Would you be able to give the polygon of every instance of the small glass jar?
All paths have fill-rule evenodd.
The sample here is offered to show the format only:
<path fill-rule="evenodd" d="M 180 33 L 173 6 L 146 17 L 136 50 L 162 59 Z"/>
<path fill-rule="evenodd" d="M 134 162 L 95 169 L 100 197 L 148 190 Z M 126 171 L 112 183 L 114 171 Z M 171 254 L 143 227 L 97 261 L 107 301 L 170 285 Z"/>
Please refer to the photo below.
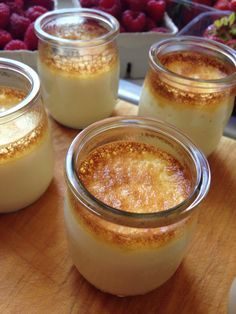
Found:
<path fill-rule="evenodd" d="M 182 134 L 173 127 L 161 121 L 131 116 L 109 118 L 91 125 L 78 135 L 71 144 L 66 157 L 66 174 L 67 192 L 65 204 L 65 221 L 68 237 L 69 247 L 73 262 L 84 277 L 98 289 L 119 296 L 124 296 L 144 294 L 158 287 L 172 276 L 180 264 L 189 246 L 196 225 L 198 208 L 208 191 L 210 183 L 210 171 L 207 161 L 202 153 Z M 78 174 L 81 164 L 92 151 L 104 145 L 117 143 L 130 141 L 144 145 L 151 145 L 171 155 L 184 167 L 189 170 L 192 183 L 191 190 L 187 198 L 176 206 L 163 211 L 147 212 L 129 212 L 109 206 L 90 193 L 81 181 Z M 146 189 L 145 185 L 141 188 Z"/>
<path fill-rule="evenodd" d="M 115 39 L 119 32 L 119 24 L 114 17 L 101 11 L 79 8 L 81 9 L 68 9 L 52 11 L 41 16 L 35 23 L 35 28 L 39 41 L 38 51 L 39 49 L 38 69 L 42 84 L 42 93 L 44 101 L 54 119 L 63 125 L 77 129 L 81 129 L 96 121 L 110 116 L 113 110 L 117 100 L 119 77 L 119 62 L 117 46 Z"/>
<path fill-rule="evenodd" d="M 53 156 L 51 139 L 47 117 L 40 96 L 40 82 L 38 76 L 34 70 L 22 63 L 8 59 L 0 58 L 0 213 L 7 213 L 21 209 L 35 202 L 46 190 L 53 176 Z"/>
<path fill-rule="evenodd" d="M 233 110 L 236 85 L 236 55 L 234 50 L 226 46 L 216 42 L 202 38 L 187 36 L 182 36 L 169 39 L 155 44 L 150 48 L 149 55 L 149 60 L 150 66 L 145 78 L 139 105 L 139 115 L 146 116 L 156 117 L 174 125 L 186 133 L 203 152 L 208 156 L 214 151 L 223 133 L 224 128 L 228 121 Z"/>

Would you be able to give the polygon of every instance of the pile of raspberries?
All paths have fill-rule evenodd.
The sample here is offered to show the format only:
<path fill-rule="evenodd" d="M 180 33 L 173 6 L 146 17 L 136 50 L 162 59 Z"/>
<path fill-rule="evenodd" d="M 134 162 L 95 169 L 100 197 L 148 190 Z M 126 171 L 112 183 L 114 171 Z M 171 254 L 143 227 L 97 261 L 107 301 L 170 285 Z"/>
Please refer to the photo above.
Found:
<path fill-rule="evenodd" d="M 91 8 L 101 10 L 110 14 L 117 18 L 120 24 L 120 32 L 142 32 L 149 31 L 164 32 L 168 32 L 169 30 L 161 25 L 163 25 L 164 14 L 166 10 L 166 0 L 80 0 L 81 7 Z"/>
<path fill-rule="evenodd" d="M 53 0 L 0 0 L 0 50 L 37 50 L 38 40 L 35 34 L 34 27 L 34 21 L 41 15 L 54 8 L 54 4 Z"/>

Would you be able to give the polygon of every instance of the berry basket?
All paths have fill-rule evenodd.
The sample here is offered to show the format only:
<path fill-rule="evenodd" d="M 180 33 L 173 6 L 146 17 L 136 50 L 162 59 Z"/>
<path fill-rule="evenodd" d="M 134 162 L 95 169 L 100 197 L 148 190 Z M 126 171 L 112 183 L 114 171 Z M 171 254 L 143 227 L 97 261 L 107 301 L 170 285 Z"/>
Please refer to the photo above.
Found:
<path fill-rule="evenodd" d="M 226 11 L 212 11 L 210 12 L 206 12 L 202 14 L 201 14 L 194 19 L 179 32 L 179 35 L 200 36 L 201 38 L 209 28 L 216 20 L 220 20 L 224 17 L 230 17 L 228 16 L 232 14 L 232 12 Z M 236 116 L 236 100 L 235 102 L 235 107 L 234 105 L 233 115 Z M 219 41 L 218 37 L 215 39 Z M 213 37 L 211 38 L 209 37 L 207 38 L 214 39 Z M 235 42 L 236 44 L 236 40 L 235 38 Z"/>
<path fill-rule="evenodd" d="M 167 13 L 172 20 L 175 24 L 178 27 L 179 31 L 187 25 L 194 19 L 201 14 L 209 12 L 222 12 L 210 6 L 201 4 L 200 5 L 197 1 L 191 0 L 167 0 L 167 4 L 166 9 Z"/>

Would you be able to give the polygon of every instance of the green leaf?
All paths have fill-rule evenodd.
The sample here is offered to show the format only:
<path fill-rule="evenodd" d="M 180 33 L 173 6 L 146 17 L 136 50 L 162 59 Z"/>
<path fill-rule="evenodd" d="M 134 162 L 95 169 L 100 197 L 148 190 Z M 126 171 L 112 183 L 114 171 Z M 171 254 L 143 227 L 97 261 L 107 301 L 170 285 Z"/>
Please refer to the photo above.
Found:
<path fill-rule="evenodd" d="M 221 28 L 222 25 L 223 27 L 223 23 L 220 18 L 218 21 L 217 19 L 214 23 L 214 25 L 217 29 Z"/>
<path fill-rule="evenodd" d="M 231 35 L 236 36 L 236 27 L 232 28 L 231 29 L 229 32 Z"/>
<path fill-rule="evenodd" d="M 229 19 L 229 24 L 231 27 L 234 23 L 236 18 L 236 14 L 234 13 L 230 14 L 230 15 L 228 19 Z"/>

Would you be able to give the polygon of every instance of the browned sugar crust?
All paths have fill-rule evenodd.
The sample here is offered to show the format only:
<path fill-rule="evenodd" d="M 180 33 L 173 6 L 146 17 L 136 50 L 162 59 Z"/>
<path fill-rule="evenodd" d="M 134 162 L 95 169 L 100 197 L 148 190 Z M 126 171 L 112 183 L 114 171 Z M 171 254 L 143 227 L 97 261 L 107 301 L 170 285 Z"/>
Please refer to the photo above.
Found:
<path fill-rule="evenodd" d="M 3 111 L 7 110 L 21 102 L 27 95 L 27 93 L 21 90 L 13 88 L 2 86 L 0 86 L 0 112 Z"/>
<path fill-rule="evenodd" d="M 173 72 L 188 78 L 195 78 L 204 80 L 219 79 L 223 78 L 235 72 L 234 66 L 224 62 L 212 56 L 208 56 L 202 53 L 195 52 L 177 52 L 166 54 L 160 57 L 160 61 L 163 66 Z"/>
<path fill-rule="evenodd" d="M 47 117 L 45 112 L 37 112 L 37 109 L 35 109 L 35 114 L 40 116 L 40 120 L 38 124 L 34 130 L 23 137 L 6 145 L 0 146 L 0 164 L 11 160 L 15 158 L 19 158 L 27 152 L 32 149 L 43 139 L 46 134 L 48 127 Z M 0 108 L 2 107 L 9 108 L 15 105 L 25 98 L 26 94 L 25 92 L 12 88 L 0 87 L 0 99 L 2 94 L 2 101 L 0 100 Z M 7 122 L 10 123 L 12 122 Z M 7 128 L 7 123 L 6 126 Z"/>
<path fill-rule="evenodd" d="M 195 106 L 193 107 L 209 110 L 214 110 L 216 106 L 226 102 L 227 105 L 227 99 L 235 94 L 233 88 L 227 88 L 223 90 L 215 91 L 205 89 L 201 89 L 193 82 L 189 83 L 188 86 L 181 86 L 176 83 L 171 82 L 169 79 L 162 74 L 156 72 L 152 69 L 150 69 L 147 75 L 145 85 L 156 99 L 163 98 L 170 104 L 186 107 Z M 166 54 L 160 57 L 160 63 L 169 70 L 185 77 L 205 80 L 214 79 L 221 79 L 235 72 L 234 66 L 229 64 L 224 63 L 216 58 L 207 56 L 201 53 L 195 52 L 175 52 L 173 53 Z M 164 105 L 162 100 L 159 105 Z M 181 83 L 181 78 L 177 80 Z"/>
<path fill-rule="evenodd" d="M 113 41 L 99 46 L 91 47 L 83 47 L 79 49 L 73 48 L 66 48 L 68 49 L 53 47 L 44 42 L 40 42 L 39 47 L 40 62 L 44 64 L 52 70 L 57 72 L 64 73 L 71 75 L 93 75 L 110 71 L 115 67 L 118 67 L 118 54 L 116 45 Z M 106 29 L 96 23 L 95 24 L 90 21 L 89 23 L 80 25 L 82 27 L 69 27 L 57 28 L 55 25 L 49 32 L 57 37 L 74 40 L 92 40 L 98 38 L 107 33 Z"/>
<path fill-rule="evenodd" d="M 148 249 L 155 249 L 168 244 L 182 237 L 186 236 L 186 233 L 192 232 L 197 220 L 197 214 L 195 213 L 175 224 L 166 227 L 152 228 L 139 228 L 127 227 L 115 224 L 98 217 L 80 204 L 72 192 L 68 189 L 68 195 L 69 213 L 75 221 L 77 223 L 83 228 L 89 232 L 91 236 L 113 246 L 114 245 L 125 250 Z"/>
<path fill-rule="evenodd" d="M 48 24 L 46 28 L 45 27 L 45 31 L 49 34 L 62 39 L 75 40 L 81 40 L 86 41 L 95 39 L 100 37 L 108 33 L 108 29 L 107 29 L 96 21 L 93 21 L 89 19 L 86 19 L 82 18 L 80 24 L 77 19 L 77 23 L 64 24 L 55 23 L 57 24 Z"/>
<path fill-rule="evenodd" d="M 134 142 L 114 142 L 95 149 L 81 164 L 77 170 L 79 178 L 88 191 L 101 201 L 110 206 L 119 209 L 130 212 L 144 213 L 161 211 L 168 209 L 177 205 L 187 198 L 191 191 L 191 183 L 188 169 L 183 168 L 179 162 L 170 155 L 149 144 Z"/>
<path fill-rule="evenodd" d="M 183 169 L 179 163 L 173 157 L 149 144 L 134 142 L 115 142 L 103 146 L 96 149 L 78 166 L 77 173 L 80 179 L 89 191 L 104 202 L 110 205 L 117 205 L 116 207 L 125 210 L 139 212 L 152 212 L 161 210 L 187 197 L 190 193 L 191 185 L 187 168 Z M 185 219 L 171 226 L 158 228 L 139 228 L 127 227 L 115 224 L 97 216 L 81 205 L 73 193 L 69 189 L 68 194 L 69 211 L 75 221 L 88 231 L 91 235 L 111 245 L 115 245 L 125 250 L 158 248 L 171 242 L 185 235 L 186 232 L 191 232 L 197 217 L 192 215 Z M 124 199 L 121 190 L 122 186 L 126 187 L 128 194 Z M 159 175 L 166 174 L 167 182 Z M 168 190 L 169 182 L 172 185 L 170 194 Z M 159 179 L 160 186 L 155 186 Z M 155 168 L 155 165 L 160 165 L 160 168 Z M 143 164 L 142 161 L 147 161 L 147 164 Z M 177 184 L 176 190 L 172 187 Z M 160 169 L 162 165 L 165 170 Z"/>

